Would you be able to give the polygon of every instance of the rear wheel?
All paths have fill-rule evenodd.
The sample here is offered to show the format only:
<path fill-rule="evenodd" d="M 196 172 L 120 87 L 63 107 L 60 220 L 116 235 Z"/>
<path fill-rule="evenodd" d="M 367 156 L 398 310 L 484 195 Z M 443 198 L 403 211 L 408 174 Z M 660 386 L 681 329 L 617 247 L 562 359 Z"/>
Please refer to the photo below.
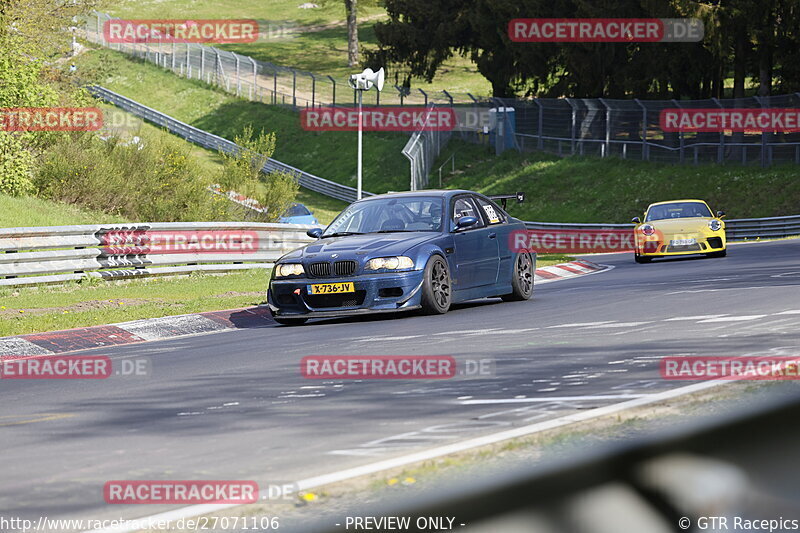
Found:
<path fill-rule="evenodd" d="M 298 326 L 302 325 L 306 323 L 308 319 L 306 318 L 291 318 L 273 317 L 276 323 L 283 325 L 292 326 Z"/>
<path fill-rule="evenodd" d="M 500 296 L 505 301 L 522 301 L 530 299 L 533 293 L 534 280 L 533 261 L 529 252 L 522 252 L 517 255 L 511 280 L 512 288 L 512 293 Z"/>
<path fill-rule="evenodd" d="M 451 303 L 451 281 L 447 264 L 445 260 L 439 255 L 434 255 L 428 262 L 425 268 L 423 281 L 421 302 L 423 314 L 444 314 L 449 310 Z"/>

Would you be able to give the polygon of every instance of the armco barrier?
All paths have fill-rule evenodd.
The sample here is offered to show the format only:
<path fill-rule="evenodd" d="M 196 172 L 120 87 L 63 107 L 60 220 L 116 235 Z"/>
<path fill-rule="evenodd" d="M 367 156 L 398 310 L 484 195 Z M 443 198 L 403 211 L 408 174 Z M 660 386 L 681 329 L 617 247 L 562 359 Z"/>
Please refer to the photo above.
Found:
<path fill-rule="evenodd" d="M 8 286 L 57 283 L 89 277 L 112 279 L 189 273 L 196 271 L 221 272 L 253 268 L 268 268 L 282 255 L 311 241 L 305 232 L 312 227 L 307 225 L 234 222 L 194 222 L 190 223 L 145 223 L 48 227 L 10 228 L 0 229 L 0 286 Z M 147 248 L 131 249 L 109 243 L 108 234 L 132 232 L 142 235 L 164 233 L 231 232 L 253 232 L 256 238 L 256 247 L 243 253 L 186 253 L 147 253 Z M 741 241 L 765 238 L 780 238 L 800 235 L 800 216 L 727 220 L 727 234 L 730 241 Z M 618 230 L 633 229 L 633 224 L 569 224 L 525 222 L 527 229 L 549 231 L 556 235 L 560 232 L 587 230 Z"/>
<path fill-rule="evenodd" d="M 791 216 L 745 219 L 737 219 L 725 220 L 727 240 L 732 241 L 741 241 L 780 238 L 800 235 L 800 214 Z M 524 222 L 527 228 L 533 230 L 549 230 L 555 233 L 561 230 L 594 230 L 634 228 L 634 224 L 608 224 L 596 223 L 592 224 L 562 223 Z"/>
<path fill-rule="evenodd" d="M 0 229 L 0 253 L 0 274 L 0 286 L 13 286 L 63 282 L 90 277 L 113 279 L 190 273 L 195 271 L 222 272 L 255 268 L 270 268 L 280 256 L 313 240 L 304 233 L 314 226 L 290 224 L 249 223 L 237 222 L 195 222 L 191 223 L 146 223 L 49 227 L 8 228 Z M 135 247 L 116 244 L 114 237 L 134 234 L 144 240 L 161 235 L 207 235 L 234 234 L 246 231 L 252 242 L 244 251 L 224 251 L 162 249 L 153 254 L 153 248 L 146 245 Z"/>
<path fill-rule="evenodd" d="M 143 105 L 131 99 L 99 86 L 86 87 L 94 96 L 114 105 L 155 125 L 160 126 L 188 141 L 208 149 L 228 153 L 236 153 L 240 148 L 233 142 L 184 123 L 156 110 Z M 336 183 L 303 171 L 274 159 L 269 159 L 262 170 L 266 173 L 277 171 L 283 171 L 295 176 L 300 185 L 308 189 L 330 197 L 352 203 L 356 198 L 356 189 Z M 364 191 L 362 196 L 370 196 L 373 194 Z"/>

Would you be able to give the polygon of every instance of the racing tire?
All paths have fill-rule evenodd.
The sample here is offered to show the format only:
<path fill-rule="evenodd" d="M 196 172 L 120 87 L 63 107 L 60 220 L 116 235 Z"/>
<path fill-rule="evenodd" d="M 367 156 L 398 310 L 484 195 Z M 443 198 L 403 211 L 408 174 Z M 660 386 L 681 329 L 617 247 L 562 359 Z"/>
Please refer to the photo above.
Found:
<path fill-rule="evenodd" d="M 533 261 L 529 252 L 522 252 L 517 254 L 511 279 L 512 293 L 501 296 L 502 300 L 506 302 L 528 300 L 532 297 L 534 288 L 534 274 Z"/>
<path fill-rule="evenodd" d="M 302 325 L 306 323 L 308 319 L 306 318 L 291 318 L 273 317 L 273 320 L 277 323 L 281 325 L 292 326 L 298 326 Z"/>
<path fill-rule="evenodd" d="M 650 263 L 652 259 L 651 257 L 645 257 L 638 255 L 640 254 L 635 254 L 635 262 L 639 264 L 643 264 Z"/>
<path fill-rule="evenodd" d="M 727 253 L 727 249 L 723 249 L 723 250 L 706 254 L 708 258 L 717 258 L 726 257 Z"/>
<path fill-rule="evenodd" d="M 444 314 L 448 311 L 451 305 L 452 295 L 452 287 L 451 280 L 447 263 L 440 255 L 435 255 L 427 262 L 424 272 L 421 299 L 421 312 L 426 315 Z"/>

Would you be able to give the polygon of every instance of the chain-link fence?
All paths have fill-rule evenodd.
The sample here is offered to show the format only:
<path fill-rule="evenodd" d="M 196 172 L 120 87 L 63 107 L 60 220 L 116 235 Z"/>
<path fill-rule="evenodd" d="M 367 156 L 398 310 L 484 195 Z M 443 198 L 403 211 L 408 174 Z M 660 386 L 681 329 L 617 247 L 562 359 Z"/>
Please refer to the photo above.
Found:
<path fill-rule="evenodd" d="M 414 191 L 427 188 L 429 175 L 435 161 L 450 138 L 452 132 L 435 129 L 421 128 L 415 131 L 402 151 L 403 155 L 409 159 L 411 176 L 410 181 L 410 190 Z M 433 104 L 428 107 L 429 110 L 424 122 L 428 123 L 428 118 L 437 106 Z"/>
<path fill-rule="evenodd" d="M 728 163 L 749 164 L 800 163 L 800 132 L 721 131 L 709 132 L 666 132 L 661 123 L 661 112 L 666 109 L 800 109 L 800 94 L 736 99 L 680 100 L 637 100 L 558 98 L 511 99 L 476 97 L 469 93 L 433 92 L 387 85 L 382 92 L 368 91 L 364 96 L 364 106 L 415 106 L 448 105 L 454 108 L 459 118 L 457 133 L 464 140 L 492 145 L 497 153 L 510 149 L 522 151 L 546 151 L 562 156 L 577 154 L 674 163 Z M 87 40 L 142 58 L 189 78 L 202 80 L 248 99 L 294 109 L 323 106 L 355 106 L 357 96 L 345 80 L 284 67 L 202 44 L 178 42 L 107 43 L 102 29 L 111 16 L 96 12 L 86 20 L 83 29 Z M 433 162 L 423 158 L 412 162 L 412 182 L 423 187 Z M 417 135 L 417 142 L 432 142 L 435 135 Z M 433 152 L 410 145 L 405 148 L 419 154 Z"/>
<path fill-rule="evenodd" d="M 347 85 L 347 80 L 277 65 L 203 44 L 184 42 L 173 42 L 177 39 L 156 40 L 150 39 L 146 42 L 109 42 L 104 33 L 105 23 L 116 18 L 104 13 L 95 13 L 84 21 L 82 32 L 88 41 L 143 59 L 168 69 L 184 77 L 201 80 L 220 87 L 231 93 L 259 102 L 290 107 L 294 109 L 311 107 L 356 105 L 357 93 Z M 363 106 L 398 105 L 426 106 L 434 102 L 453 104 L 454 99 L 447 91 L 429 92 L 422 90 L 387 85 L 382 92 L 372 91 L 364 92 Z M 461 101 L 470 101 L 471 95 L 460 95 Z"/>
<path fill-rule="evenodd" d="M 522 151 L 546 151 L 560 155 L 589 155 L 674 163 L 730 163 L 770 165 L 774 163 L 800 163 L 800 132 L 763 132 L 754 127 L 751 131 L 738 132 L 731 129 L 712 132 L 686 132 L 664 131 L 661 112 L 665 110 L 699 110 L 764 109 L 787 110 L 800 108 L 800 94 L 777 96 L 683 101 L 670 100 L 550 99 L 493 99 L 508 108 L 513 108 L 513 119 L 517 148 Z"/>

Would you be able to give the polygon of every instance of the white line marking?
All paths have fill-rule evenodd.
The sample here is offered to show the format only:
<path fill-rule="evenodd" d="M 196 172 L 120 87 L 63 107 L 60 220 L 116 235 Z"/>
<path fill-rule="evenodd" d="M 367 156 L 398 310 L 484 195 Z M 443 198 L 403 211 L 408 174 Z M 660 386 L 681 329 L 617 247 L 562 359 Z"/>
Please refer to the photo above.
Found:
<path fill-rule="evenodd" d="M 705 320 L 700 321 L 699 323 L 706 323 L 729 322 L 746 321 L 753 320 L 765 317 L 766 315 L 763 314 L 759 315 L 735 316 L 722 317 Z"/>
<path fill-rule="evenodd" d="M 731 381 L 718 380 L 699 383 L 673 389 L 659 393 L 569 415 L 459 442 L 369 464 L 309 478 L 297 482 L 297 489 L 303 491 L 337 482 L 372 474 L 385 470 L 396 468 L 516 438 L 585 421 L 645 405 L 712 388 Z M 238 506 L 234 504 L 205 504 L 190 506 L 125 522 L 126 526 L 92 531 L 103 533 L 130 533 L 146 527 L 156 521 L 176 521 L 182 518 L 195 517 Z M 258 498 L 267 495 L 265 490 Z"/>
<path fill-rule="evenodd" d="M 598 322 L 575 323 L 571 323 L 551 326 L 547 326 L 546 329 L 560 328 L 575 327 L 585 327 L 611 323 L 613 321 L 600 321 Z"/>
<path fill-rule="evenodd" d="M 708 319 L 718 318 L 728 316 L 727 314 L 718 314 L 716 315 L 703 315 L 680 317 L 676 317 L 663 320 L 665 321 L 694 321 Z"/>
<path fill-rule="evenodd" d="M 412 339 L 424 336 L 422 335 L 411 335 L 407 336 L 399 336 L 375 337 L 358 339 L 357 342 L 385 341 L 394 341 Z"/>
<path fill-rule="evenodd" d="M 521 403 L 545 403 L 559 401 L 591 401 L 612 399 L 633 399 L 651 396 L 651 394 L 622 394 L 618 395 L 574 396 L 531 398 L 492 399 L 477 399 L 467 400 L 459 402 L 462 405 L 481 405 L 498 404 Z"/>
<path fill-rule="evenodd" d="M 780 315 L 789 315 L 800 314 L 800 310 L 788 310 L 782 312 L 776 313 L 773 314 Z"/>
<path fill-rule="evenodd" d="M 666 295 L 672 295 L 690 293 L 713 292 L 725 291 L 756 290 L 761 290 L 771 288 L 778 288 L 783 286 L 755 286 L 751 287 L 732 287 L 726 288 L 706 289 L 683 290 L 666 293 Z"/>
<path fill-rule="evenodd" d="M 653 323 L 650 321 L 643 321 L 641 322 L 628 322 L 612 323 L 593 326 L 586 328 L 589 329 L 611 328 L 626 327 L 633 327 Z"/>

